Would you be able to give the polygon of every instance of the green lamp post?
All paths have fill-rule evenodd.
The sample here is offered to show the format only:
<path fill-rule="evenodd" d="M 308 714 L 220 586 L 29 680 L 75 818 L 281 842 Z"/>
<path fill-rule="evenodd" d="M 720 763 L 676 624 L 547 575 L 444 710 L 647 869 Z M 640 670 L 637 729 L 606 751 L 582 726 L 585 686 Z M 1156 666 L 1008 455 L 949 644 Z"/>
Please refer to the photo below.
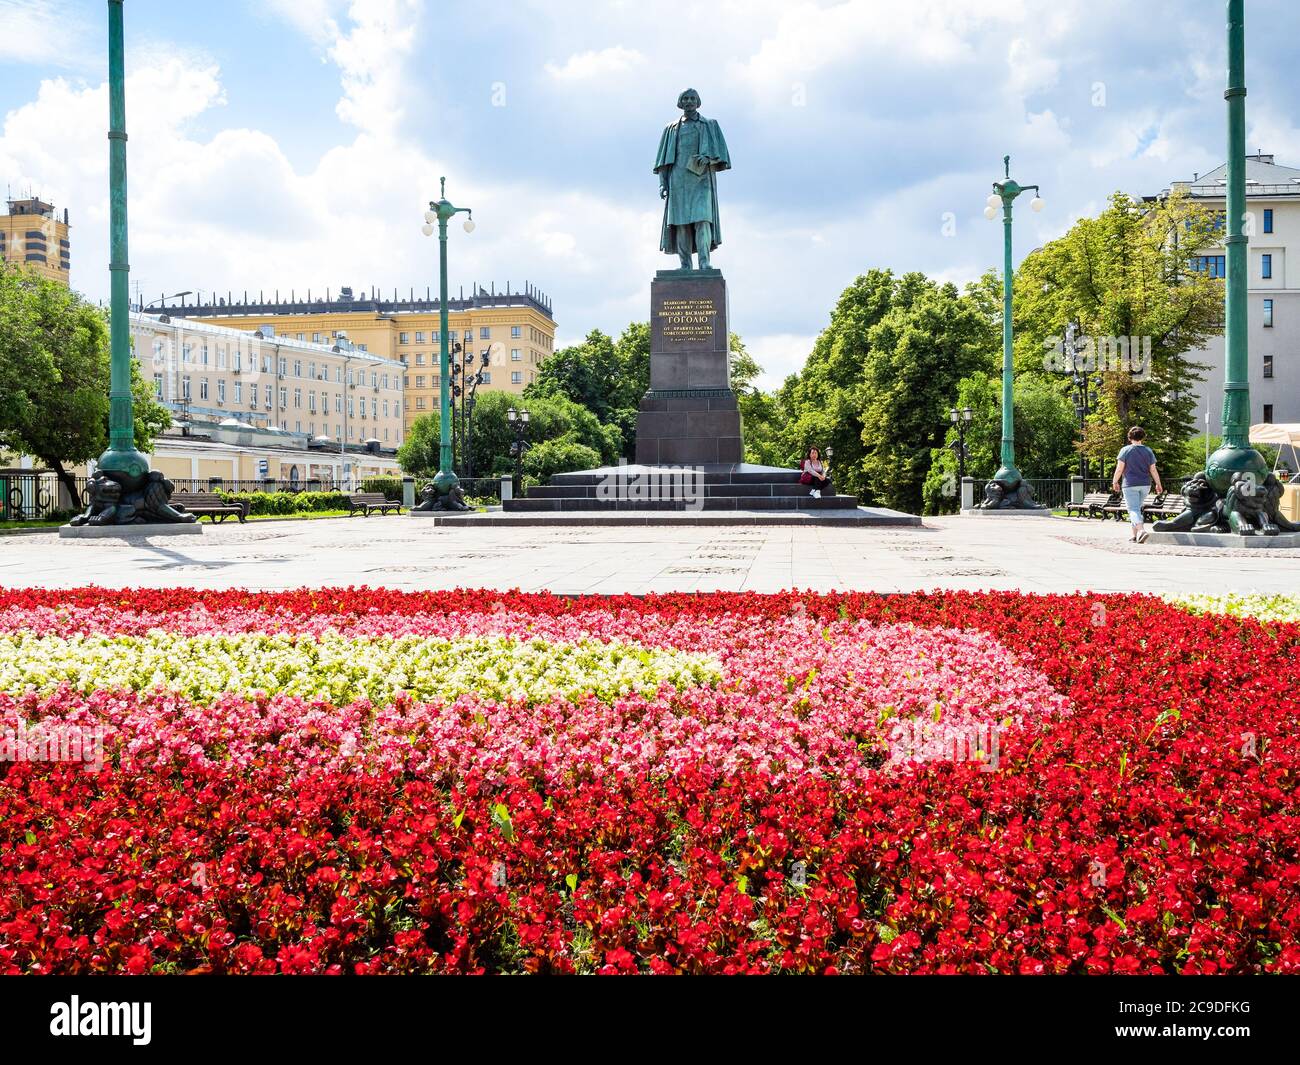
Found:
<path fill-rule="evenodd" d="M 1227 0 L 1228 63 L 1226 98 L 1228 117 L 1228 170 L 1226 197 L 1225 374 L 1223 413 L 1224 444 L 1206 459 L 1206 470 L 1193 476 L 1182 488 L 1189 507 L 1176 517 L 1154 524 L 1156 532 L 1230 533 L 1246 536 L 1276 536 L 1283 532 L 1300 532 L 1300 526 L 1287 519 L 1279 510 L 1284 488 L 1265 460 L 1249 443 L 1250 402 L 1248 380 L 1247 293 L 1247 238 L 1245 234 L 1245 143 L 1244 0 Z"/>
<path fill-rule="evenodd" d="M 467 207 L 453 207 L 447 200 L 447 178 L 438 178 L 441 188 L 441 198 L 430 204 L 424 216 L 424 236 L 432 238 L 434 222 L 438 225 L 438 320 L 442 349 L 438 357 L 438 474 L 433 480 L 434 498 L 433 507 L 448 508 L 456 502 L 455 489 L 460 485 L 451 451 L 451 339 L 447 334 L 447 221 L 465 211 L 465 233 L 474 233 L 474 213 Z"/>
<path fill-rule="evenodd" d="M 109 448 L 98 460 L 98 468 L 108 474 L 119 473 L 132 482 L 143 478 L 148 470 L 148 458 L 135 448 L 129 325 L 129 279 L 124 60 L 123 0 L 108 0 L 109 24 L 110 188 L 111 299 L 110 304 L 110 393 Z"/>
<path fill-rule="evenodd" d="M 986 218 L 995 219 L 999 204 L 1002 208 L 1004 237 L 1003 310 L 1002 430 L 1000 460 L 1001 465 L 991 482 L 1001 487 L 1000 499 L 986 501 L 1001 506 L 1034 506 L 1015 462 L 1014 448 L 1013 329 L 1013 202 L 1024 192 L 1032 190 L 1035 194 L 1030 206 L 1036 212 L 1041 211 L 1044 205 L 1037 185 L 1021 185 L 1009 177 L 1009 156 L 1004 156 L 1005 181 L 994 183 L 984 211 Z"/>
<path fill-rule="evenodd" d="M 196 515 L 170 506 L 172 486 L 160 473 L 150 471 L 148 457 L 135 448 L 131 364 L 126 151 L 123 0 L 108 0 L 109 33 L 110 185 L 110 373 L 109 442 L 88 485 L 89 505 L 84 513 L 73 518 L 60 535 L 71 534 L 83 526 L 187 525 L 191 528 L 169 530 L 198 532 Z"/>
<path fill-rule="evenodd" d="M 1250 402 L 1248 376 L 1247 295 L 1247 238 L 1244 232 L 1245 200 L 1245 108 L 1243 0 L 1232 0 L 1227 4 L 1228 24 L 1228 84 L 1225 92 L 1228 114 L 1227 236 L 1224 242 L 1226 255 L 1225 322 L 1226 367 L 1222 419 L 1224 436 L 1222 446 L 1209 457 L 1206 471 L 1210 482 L 1221 495 L 1226 495 L 1236 474 L 1244 474 L 1262 485 L 1269 472 L 1268 463 L 1249 443 Z"/>

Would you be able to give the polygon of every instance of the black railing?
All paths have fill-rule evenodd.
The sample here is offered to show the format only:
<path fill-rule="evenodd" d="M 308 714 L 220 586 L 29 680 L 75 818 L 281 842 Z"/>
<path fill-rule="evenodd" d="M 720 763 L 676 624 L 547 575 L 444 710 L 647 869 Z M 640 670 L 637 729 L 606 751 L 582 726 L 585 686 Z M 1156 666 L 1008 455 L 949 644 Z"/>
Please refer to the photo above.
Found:
<path fill-rule="evenodd" d="M 52 472 L 34 471 L 0 471 L 0 521 L 9 522 L 45 520 L 72 509 L 70 505 L 59 507 L 60 494 L 58 478 Z M 84 488 L 84 479 L 79 486 Z"/>

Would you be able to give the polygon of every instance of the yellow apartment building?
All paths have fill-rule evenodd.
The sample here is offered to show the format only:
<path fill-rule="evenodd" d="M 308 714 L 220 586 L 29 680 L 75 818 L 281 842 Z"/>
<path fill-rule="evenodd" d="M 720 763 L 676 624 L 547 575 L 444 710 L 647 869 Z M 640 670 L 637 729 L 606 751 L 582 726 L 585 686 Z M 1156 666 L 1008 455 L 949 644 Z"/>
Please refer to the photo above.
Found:
<path fill-rule="evenodd" d="M 423 297 L 411 290 L 404 299 L 395 291 L 390 299 L 378 292 L 360 293 L 345 287 L 337 293 L 273 296 L 228 293 L 190 302 L 163 304 L 169 316 L 242 330 L 260 329 L 264 335 L 306 344 L 334 344 L 341 336 L 364 352 L 401 364 L 405 399 L 404 430 L 418 417 L 438 409 L 440 386 L 440 320 L 438 300 L 427 290 Z M 471 292 L 449 299 L 449 339 L 461 349 L 453 355 L 460 371 L 453 375 L 453 386 L 465 380 L 467 362 L 470 374 L 482 370 L 479 393 L 500 389 L 518 393 L 534 381 L 541 364 L 553 352 L 556 327 L 549 298 L 529 283 L 521 289 L 473 286 Z"/>
<path fill-rule="evenodd" d="M 0 261 L 14 265 L 24 266 L 50 279 L 68 284 L 70 275 L 70 249 L 68 211 L 64 210 L 61 218 L 53 205 L 36 198 L 7 200 L 7 213 L 0 215 Z"/>

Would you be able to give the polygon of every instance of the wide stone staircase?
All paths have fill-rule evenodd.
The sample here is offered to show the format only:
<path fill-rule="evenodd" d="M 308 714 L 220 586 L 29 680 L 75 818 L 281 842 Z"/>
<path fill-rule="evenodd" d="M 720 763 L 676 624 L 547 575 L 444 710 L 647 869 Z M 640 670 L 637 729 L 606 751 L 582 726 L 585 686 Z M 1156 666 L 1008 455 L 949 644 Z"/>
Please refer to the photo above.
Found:
<path fill-rule="evenodd" d="M 808 486 L 799 483 L 800 474 L 793 470 L 732 462 L 691 467 L 624 465 L 552 476 L 548 484 L 530 488 L 524 497 L 503 501 L 505 513 L 665 511 L 777 511 L 804 512 L 857 510 L 858 498 L 850 495 L 811 497 Z"/>

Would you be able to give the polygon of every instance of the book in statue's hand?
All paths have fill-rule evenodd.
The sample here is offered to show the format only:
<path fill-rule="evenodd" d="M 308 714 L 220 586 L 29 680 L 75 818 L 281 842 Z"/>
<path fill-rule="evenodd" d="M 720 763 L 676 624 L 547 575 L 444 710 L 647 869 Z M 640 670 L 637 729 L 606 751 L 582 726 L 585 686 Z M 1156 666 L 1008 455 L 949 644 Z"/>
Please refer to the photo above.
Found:
<path fill-rule="evenodd" d="M 699 155 L 695 155 L 690 158 L 686 165 L 688 170 L 700 177 L 710 170 L 710 160 L 706 157 Z"/>

